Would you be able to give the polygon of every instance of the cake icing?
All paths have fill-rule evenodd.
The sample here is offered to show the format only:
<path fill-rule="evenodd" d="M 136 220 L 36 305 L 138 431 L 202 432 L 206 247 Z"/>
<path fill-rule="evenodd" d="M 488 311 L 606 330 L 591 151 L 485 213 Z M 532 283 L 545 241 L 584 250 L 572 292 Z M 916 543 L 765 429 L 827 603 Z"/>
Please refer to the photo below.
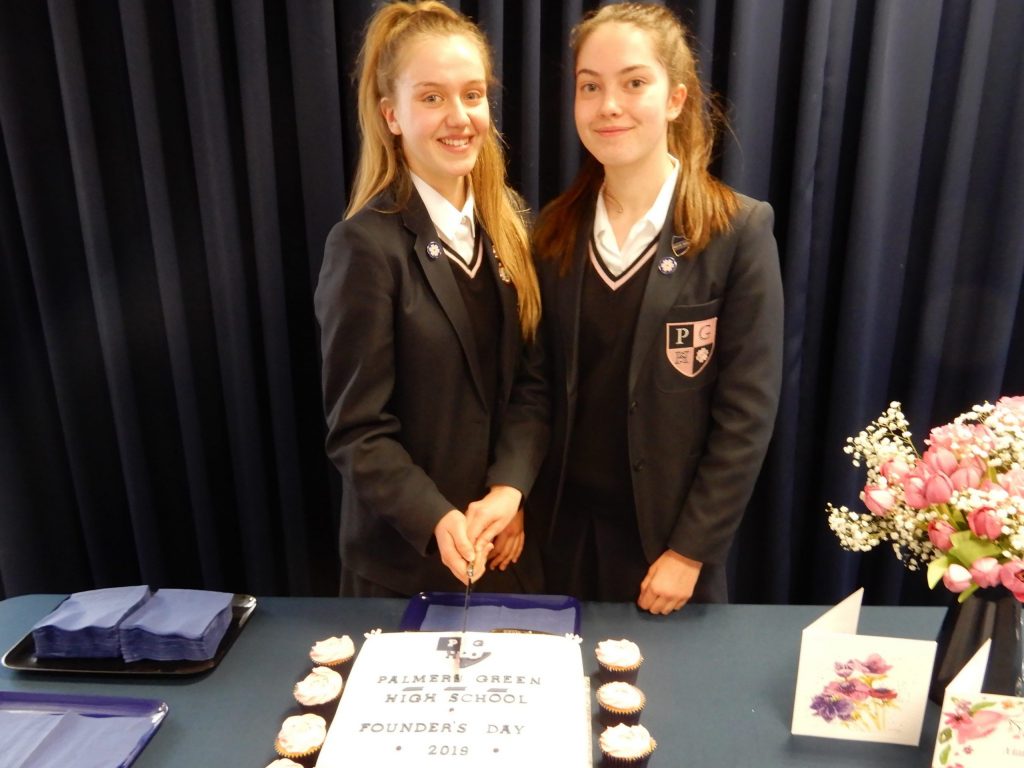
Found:
<path fill-rule="evenodd" d="M 376 768 L 418 768 L 435 764 L 449 767 L 486 765 L 490 768 L 513 768 L 536 763 L 538 755 L 544 755 L 544 765 L 589 766 L 591 743 L 591 714 L 579 643 L 570 638 L 536 634 L 414 632 L 367 635 L 345 685 L 345 691 L 317 763 L 318 768 L 344 768 L 351 765 L 372 765 Z"/>

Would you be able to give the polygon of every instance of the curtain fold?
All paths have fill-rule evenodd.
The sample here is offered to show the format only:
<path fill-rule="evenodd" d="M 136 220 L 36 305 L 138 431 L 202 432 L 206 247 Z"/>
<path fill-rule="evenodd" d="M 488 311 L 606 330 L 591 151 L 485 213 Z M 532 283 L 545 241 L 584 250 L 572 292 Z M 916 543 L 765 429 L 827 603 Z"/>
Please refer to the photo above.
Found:
<path fill-rule="evenodd" d="M 333 594 L 337 588 L 338 475 L 324 456 L 318 333 L 311 305 L 326 234 L 344 210 L 360 146 L 353 75 L 371 0 L 175 0 L 0 4 L 0 596 L 141 582 L 273 594 Z M 886 551 L 857 555 L 842 552 L 826 524 L 825 500 L 855 506 L 862 477 L 843 452 L 843 443 L 895 399 L 902 400 L 916 438 L 982 400 L 1024 392 L 1024 313 L 1020 302 L 1024 262 L 1024 5 L 1016 0 L 668 0 L 690 27 L 705 81 L 721 96 L 732 124 L 717 153 L 714 169 L 739 191 L 773 203 L 786 298 L 783 391 L 775 437 L 730 562 L 735 599 L 758 602 L 832 602 L 865 585 L 867 602 L 945 602 Z M 510 180 L 535 212 L 570 182 L 582 156 L 574 125 L 570 29 L 598 0 L 465 0 L 450 3 L 479 21 L 492 43 L 502 88 L 491 95 L 506 140 Z"/>
<path fill-rule="evenodd" d="M 195 210 L 188 211 L 188 198 L 179 188 L 192 186 L 190 177 L 177 183 L 170 172 L 180 156 L 190 154 L 190 146 L 172 146 L 179 127 L 161 117 L 172 104 L 183 105 L 182 84 L 168 65 L 174 40 L 152 35 L 152 30 L 171 19 L 153 19 L 162 10 L 154 5 L 124 0 L 119 4 L 132 110 L 138 144 L 146 221 L 151 231 L 147 242 L 140 237 L 140 254 L 151 250 L 156 287 L 152 300 L 160 309 L 167 349 L 166 376 L 172 390 L 167 410 L 176 420 L 176 427 L 162 443 L 166 451 L 176 448 L 181 489 L 181 527 L 193 529 L 200 582 L 221 590 L 227 586 L 226 569 L 220 554 L 223 548 L 223 532 L 219 529 L 217 493 L 210 473 L 210 451 L 217 448 L 205 437 L 212 425 L 203 421 L 211 416 L 199 407 L 199 370 L 203 367 L 189 324 L 210 319 L 210 303 L 205 284 L 205 267 L 200 263 L 195 230 L 187 231 L 184 221 L 188 215 L 194 222 Z M 159 463 L 165 467 L 168 461 L 165 456 Z"/>

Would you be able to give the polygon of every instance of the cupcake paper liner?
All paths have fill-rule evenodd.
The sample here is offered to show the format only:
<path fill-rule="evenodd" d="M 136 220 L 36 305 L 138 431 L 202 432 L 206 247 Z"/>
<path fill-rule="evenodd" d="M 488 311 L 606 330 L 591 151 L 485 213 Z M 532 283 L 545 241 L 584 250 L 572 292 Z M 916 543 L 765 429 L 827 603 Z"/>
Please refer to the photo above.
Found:
<path fill-rule="evenodd" d="M 632 725 L 637 725 L 640 723 L 643 707 L 629 711 L 617 710 L 605 707 L 599 703 L 599 720 L 602 725 L 606 727 L 611 727 L 619 724 Z"/>
<path fill-rule="evenodd" d="M 301 753 L 289 752 L 283 749 L 275 742 L 274 748 L 279 756 L 290 759 L 297 762 L 305 768 L 314 768 L 316 760 L 316 756 L 321 747 L 319 746 Z"/>
<path fill-rule="evenodd" d="M 645 768 L 648 764 L 650 758 L 657 746 L 656 740 L 652 738 L 650 744 L 649 750 L 645 754 L 633 757 L 616 757 L 603 753 L 601 765 L 605 768 Z"/>
<path fill-rule="evenodd" d="M 637 664 L 631 667 L 613 667 L 607 666 L 599 661 L 599 678 L 602 683 L 620 681 L 632 684 L 636 684 L 638 677 L 639 670 L 643 663 L 643 657 L 641 657 Z"/>

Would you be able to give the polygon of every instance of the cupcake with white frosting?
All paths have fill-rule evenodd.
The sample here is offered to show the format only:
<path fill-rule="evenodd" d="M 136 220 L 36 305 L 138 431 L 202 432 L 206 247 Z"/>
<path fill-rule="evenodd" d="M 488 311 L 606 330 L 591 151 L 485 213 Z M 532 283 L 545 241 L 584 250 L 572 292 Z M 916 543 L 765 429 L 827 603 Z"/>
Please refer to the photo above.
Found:
<path fill-rule="evenodd" d="M 344 672 L 355 654 L 355 648 L 352 640 L 347 634 L 340 637 L 334 636 L 315 642 L 310 651 L 309 656 L 315 665 L 328 667 Z"/>
<path fill-rule="evenodd" d="M 626 639 L 616 640 L 608 639 L 598 643 L 594 653 L 600 666 L 600 677 L 603 682 L 621 681 L 636 684 L 639 670 L 643 662 L 643 657 L 637 644 Z"/>
<path fill-rule="evenodd" d="M 280 758 L 271 762 L 266 768 L 303 768 L 301 764 L 286 758 Z"/>
<path fill-rule="evenodd" d="M 326 722 L 323 717 L 313 714 L 305 714 L 287 717 L 283 722 L 274 744 L 275 750 L 279 756 L 293 760 L 308 768 L 315 764 L 316 755 L 322 746 L 326 737 Z"/>
<path fill-rule="evenodd" d="M 602 754 L 602 765 L 608 768 L 644 768 L 657 745 L 655 740 L 642 725 L 630 725 L 620 724 L 605 729 L 599 737 L 599 744 Z"/>
<path fill-rule="evenodd" d="M 635 725 L 639 723 L 642 711 L 646 702 L 645 694 L 637 687 L 629 683 L 615 681 L 602 685 L 597 689 L 596 696 L 599 707 L 599 718 L 602 725 L 611 726 L 618 724 Z"/>
<path fill-rule="evenodd" d="M 305 711 L 322 716 L 329 724 L 336 710 L 343 686 L 343 678 L 337 671 L 325 666 L 317 666 L 302 680 L 296 683 L 293 689 L 293 695 L 297 703 L 302 706 Z"/>

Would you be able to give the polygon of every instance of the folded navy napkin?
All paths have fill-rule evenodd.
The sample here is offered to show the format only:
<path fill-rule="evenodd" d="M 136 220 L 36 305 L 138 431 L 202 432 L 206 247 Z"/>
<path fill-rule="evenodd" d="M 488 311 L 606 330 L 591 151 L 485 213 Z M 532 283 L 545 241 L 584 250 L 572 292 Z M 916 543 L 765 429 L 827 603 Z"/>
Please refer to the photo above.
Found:
<path fill-rule="evenodd" d="M 97 658 L 118 657 L 120 653 L 118 626 L 123 619 L 149 598 L 151 590 L 145 585 L 108 588 L 73 593 L 32 628 L 36 656 L 40 658 L 57 657 L 63 658 L 86 657 Z"/>
<path fill-rule="evenodd" d="M 161 661 L 172 660 L 206 660 L 213 657 L 231 622 L 233 594 L 201 590 L 175 589 L 161 589 L 120 624 L 119 631 L 121 654 L 126 662 L 148 659 Z"/>

